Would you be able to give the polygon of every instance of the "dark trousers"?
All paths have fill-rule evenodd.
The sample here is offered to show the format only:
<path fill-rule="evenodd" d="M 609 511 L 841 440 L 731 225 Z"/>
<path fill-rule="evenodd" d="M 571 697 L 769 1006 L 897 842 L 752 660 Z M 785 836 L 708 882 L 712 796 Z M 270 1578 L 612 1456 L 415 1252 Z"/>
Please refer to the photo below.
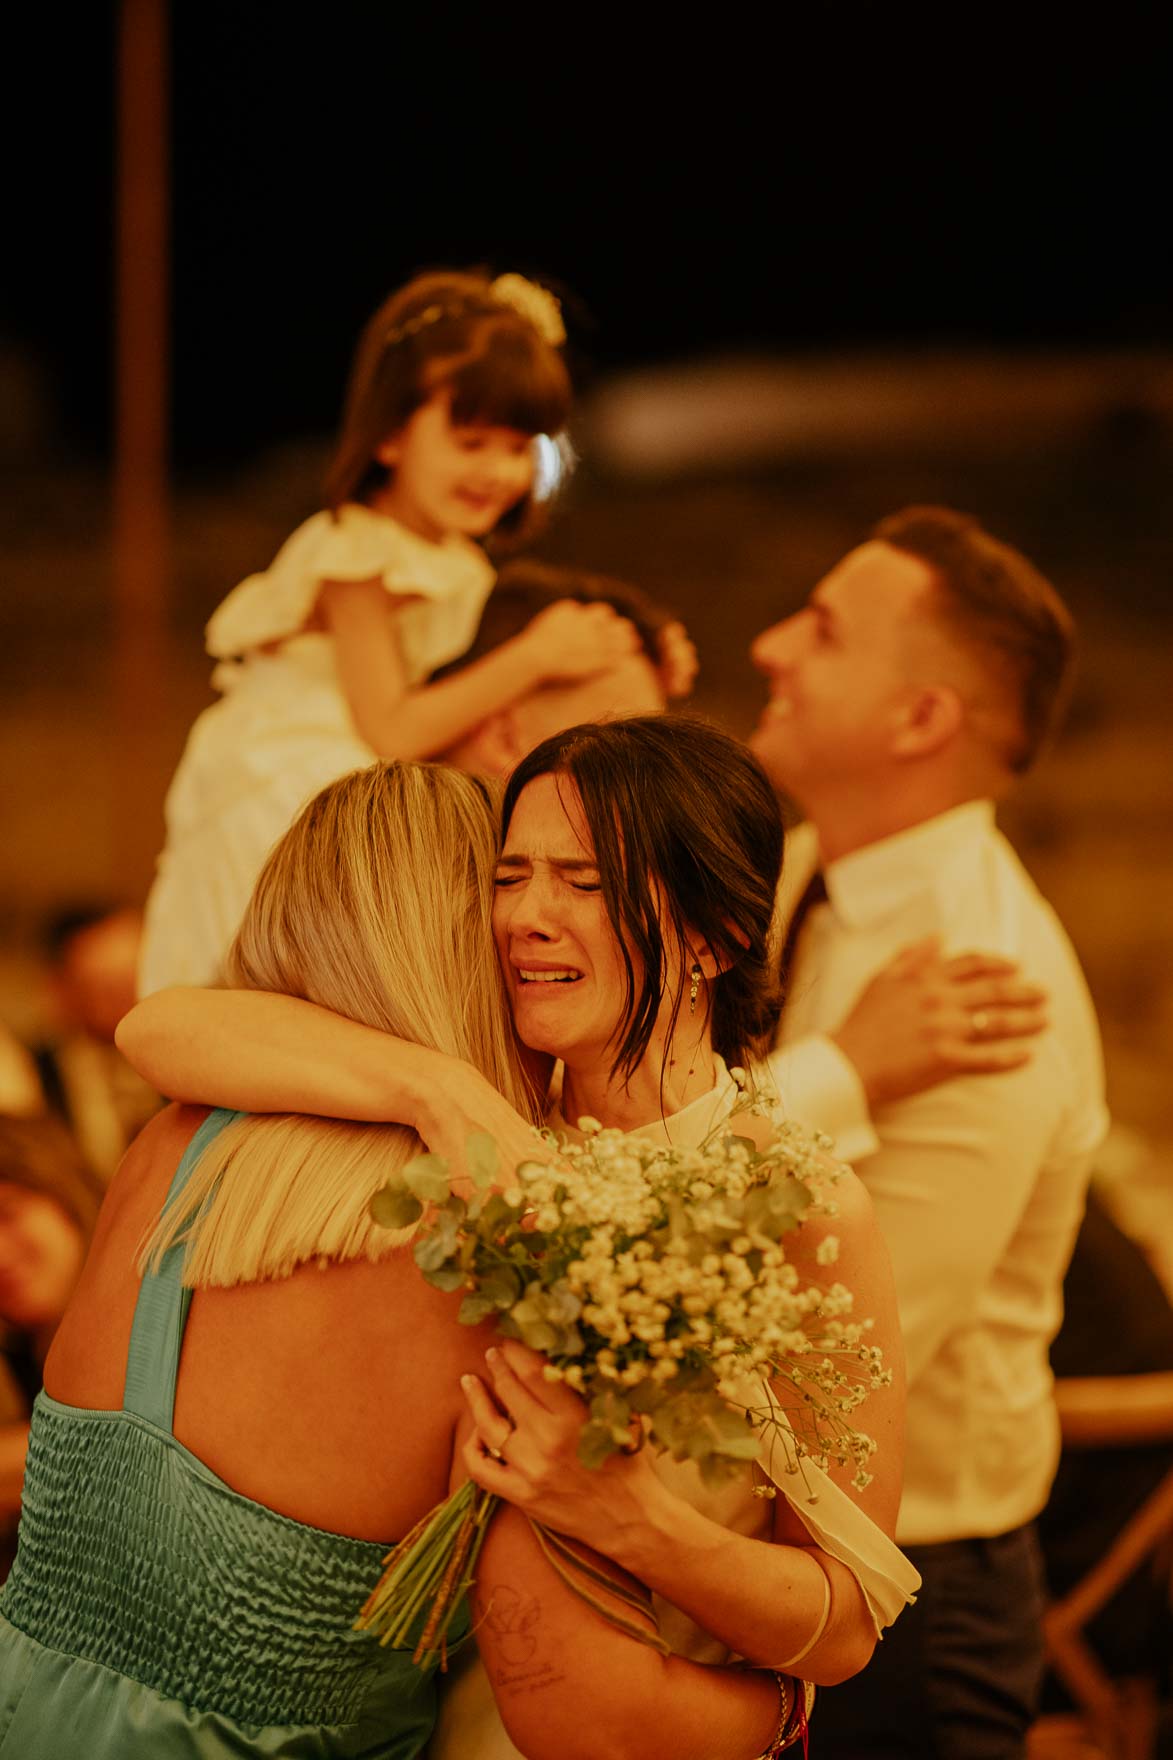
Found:
<path fill-rule="evenodd" d="M 924 1579 L 918 1598 L 885 1634 L 868 1666 L 848 1683 L 819 1691 L 811 1722 L 810 1760 L 1023 1760 L 1026 1733 L 1035 1714 L 1042 1670 L 1043 1573 L 1033 1524 L 1002 1536 L 905 1549 Z"/>

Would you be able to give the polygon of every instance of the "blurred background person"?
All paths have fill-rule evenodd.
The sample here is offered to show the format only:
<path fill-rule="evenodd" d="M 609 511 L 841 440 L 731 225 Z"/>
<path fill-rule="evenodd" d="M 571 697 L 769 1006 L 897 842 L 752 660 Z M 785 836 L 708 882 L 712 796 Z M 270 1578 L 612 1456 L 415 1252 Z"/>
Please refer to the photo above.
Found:
<path fill-rule="evenodd" d="M 40 1386 L 44 1359 L 79 1274 L 100 1203 L 100 1188 L 62 1124 L 50 1117 L 0 1117 L 0 1564 L 5 1574 L 11 1561 L 23 1479 L 29 1416 Z"/>
<path fill-rule="evenodd" d="M 129 1065 L 113 1043 L 116 1025 L 133 1003 L 143 918 L 136 908 L 89 904 L 68 907 L 50 919 L 42 933 L 47 965 L 44 984 L 45 1012 L 32 1055 L 48 1108 L 67 1126 L 85 1163 L 100 1182 L 108 1183 L 130 1141 L 163 1102 Z"/>
<path fill-rule="evenodd" d="M 45 1097 L 33 1058 L 14 1033 L 0 1021 L 0 1115 L 25 1116 L 38 1114 L 45 1109 Z"/>

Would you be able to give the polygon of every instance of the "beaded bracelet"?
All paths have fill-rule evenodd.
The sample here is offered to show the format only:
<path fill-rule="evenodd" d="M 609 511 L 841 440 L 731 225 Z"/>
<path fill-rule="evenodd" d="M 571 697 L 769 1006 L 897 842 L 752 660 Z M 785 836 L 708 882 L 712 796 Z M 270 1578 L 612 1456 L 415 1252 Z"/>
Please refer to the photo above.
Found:
<path fill-rule="evenodd" d="M 777 1670 L 771 1670 L 778 1684 L 781 1705 L 780 1720 L 771 1742 L 757 1760 L 775 1760 L 796 1741 L 801 1740 L 806 1754 L 809 1716 L 816 1690 L 812 1684 Z"/>

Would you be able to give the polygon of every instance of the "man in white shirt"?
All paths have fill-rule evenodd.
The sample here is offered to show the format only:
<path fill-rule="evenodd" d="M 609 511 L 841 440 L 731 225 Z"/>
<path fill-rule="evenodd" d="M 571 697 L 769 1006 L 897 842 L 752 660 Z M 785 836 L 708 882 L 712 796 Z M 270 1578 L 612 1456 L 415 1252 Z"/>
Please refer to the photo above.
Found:
<path fill-rule="evenodd" d="M 829 1130 L 867 1184 L 892 1252 L 908 1360 L 908 1456 L 898 1537 L 921 1571 L 926 1587 L 859 1678 L 820 1697 L 819 1760 L 875 1760 L 924 1754 L 938 1760 L 1008 1760 L 1021 1755 L 1041 1668 L 1041 1584 L 1032 1523 L 1045 1501 L 1059 1452 L 1046 1349 L 1059 1321 L 1061 1282 L 1080 1218 L 1091 1157 L 1106 1130 L 1099 1034 L 1080 968 L 1061 926 L 994 824 L 994 803 L 1032 763 L 1057 717 L 1071 672 L 1072 624 L 1056 593 L 1022 556 L 949 509 L 912 508 L 885 521 L 821 581 L 803 610 L 758 637 L 752 655 L 771 683 L 771 699 L 751 743 L 769 772 L 807 813 L 808 871 L 821 862 L 823 883 L 806 891 L 804 919 L 794 941 L 775 1073 L 790 1109 Z M 919 940 L 910 965 L 980 946 L 1004 955 L 1049 993 L 1050 1025 L 1018 1067 L 980 1080 L 965 1075 L 914 1093 L 876 1038 L 859 1039 L 853 1004 L 896 952 Z M 968 1031 L 975 1049 L 1002 1023 L 997 980 L 976 996 Z"/>

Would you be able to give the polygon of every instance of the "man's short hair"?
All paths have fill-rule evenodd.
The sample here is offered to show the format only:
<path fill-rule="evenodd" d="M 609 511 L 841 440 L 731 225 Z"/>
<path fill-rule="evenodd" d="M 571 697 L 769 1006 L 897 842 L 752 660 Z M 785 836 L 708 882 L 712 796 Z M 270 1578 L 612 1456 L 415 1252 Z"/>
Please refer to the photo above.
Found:
<path fill-rule="evenodd" d="M 1052 585 L 1019 551 L 988 534 L 974 517 L 943 507 L 911 506 L 882 520 L 869 535 L 928 564 L 939 590 L 941 621 L 959 641 L 979 654 L 1012 691 L 1018 708 L 1019 736 L 1005 757 L 1015 773 L 1027 772 L 1058 725 L 1069 696 L 1074 670 L 1075 643 L 1073 619 Z"/>
<path fill-rule="evenodd" d="M 504 566 L 487 601 L 478 631 L 470 648 L 455 661 L 437 670 L 432 676 L 435 680 L 461 669 L 519 635 L 540 612 L 560 600 L 608 604 L 636 627 L 645 654 L 654 666 L 661 664 L 660 631 L 675 618 L 671 612 L 659 606 L 637 586 L 608 576 L 523 558 Z"/>

